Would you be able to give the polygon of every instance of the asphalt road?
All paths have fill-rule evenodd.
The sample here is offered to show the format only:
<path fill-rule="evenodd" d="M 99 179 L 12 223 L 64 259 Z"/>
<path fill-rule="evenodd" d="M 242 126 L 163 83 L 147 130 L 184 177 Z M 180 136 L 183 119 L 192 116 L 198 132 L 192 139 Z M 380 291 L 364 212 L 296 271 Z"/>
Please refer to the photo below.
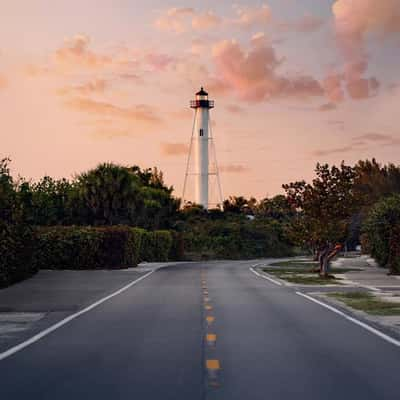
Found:
<path fill-rule="evenodd" d="M 64 400 L 99 399 L 182 400 L 213 399 L 229 400 L 283 399 L 369 399 L 400 399 L 399 365 L 400 349 L 326 309 L 299 296 L 289 288 L 277 286 L 250 273 L 248 262 L 218 262 L 182 265 L 159 270 L 125 291 L 75 319 L 37 342 L 0 362 L 0 396 L 2 400 L 17 399 Z"/>

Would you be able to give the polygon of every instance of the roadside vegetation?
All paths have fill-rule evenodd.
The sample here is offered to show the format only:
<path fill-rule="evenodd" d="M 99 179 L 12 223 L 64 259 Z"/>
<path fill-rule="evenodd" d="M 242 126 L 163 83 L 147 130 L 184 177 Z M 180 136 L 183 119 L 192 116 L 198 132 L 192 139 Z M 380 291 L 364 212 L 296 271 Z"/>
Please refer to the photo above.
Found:
<path fill-rule="evenodd" d="M 142 169 L 137 166 L 124 166 L 106 163 L 76 176 L 72 180 L 44 177 L 38 181 L 30 181 L 20 177 L 14 179 L 9 170 L 10 159 L 3 159 L 0 164 L 0 288 L 30 277 L 39 269 L 87 269 L 135 267 L 141 261 L 193 260 L 223 258 L 228 259 L 288 256 L 293 253 L 292 244 L 284 232 L 292 214 L 283 195 L 259 202 L 252 201 L 252 210 L 248 208 L 248 200 L 238 197 L 229 198 L 224 203 L 222 209 L 206 210 L 196 204 L 187 204 L 182 207 L 180 199 L 173 196 L 173 188 L 165 185 L 162 172 L 156 169 Z M 257 209 L 257 216 L 248 217 Z"/>
<path fill-rule="evenodd" d="M 388 268 L 391 274 L 400 274 L 399 224 L 400 196 L 400 167 L 390 164 L 383 166 L 374 160 L 359 161 L 354 167 L 343 164 L 338 167 L 325 164 L 317 164 L 314 178 L 310 184 L 304 181 L 294 182 L 283 186 L 287 200 L 295 213 L 289 226 L 288 236 L 299 246 L 309 249 L 319 265 L 318 270 L 319 274 L 328 279 L 331 275 L 330 265 L 331 260 L 342 250 L 352 250 L 362 241 L 363 251 L 370 252 L 378 261 L 381 266 Z"/>
<path fill-rule="evenodd" d="M 344 303 L 348 306 L 354 309 L 358 310 L 363 311 L 371 315 L 384 316 L 396 316 L 400 315 L 400 303 L 392 302 L 380 299 L 374 295 L 370 293 L 364 292 L 350 292 L 346 293 L 330 293 L 326 295 L 333 298 L 334 298 Z"/>
<path fill-rule="evenodd" d="M 290 283 L 301 285 L 323 285 L 340 284 L 340 279 L 335 277 L 328 279 L 315 274 L 311 271 L 307 269 L 300 269 L 278 268 L 263 268 L 263 271 L 280 279 L 286 281 Z"/>
<path fill-rule="evenodd" d="M 333 279 L 330 262 L 343 248 L 352 249 L 362 241 L 364 250 L 370 251 L 382 267 L 388 267 L 391 274 L 400 273 L 400 168 L 393 165 L 382 166 L 375 161 L 361 161 L 353 167 L 342 164 L 338 167 L 318 163 L 312 183 L 301 181 L 283 185 L 286 194 L 259 200 L 237 196 L 228 197 L 217 209 L 207 210 L 196 204 L 181 204 L 181 200 L 173 195 L 173 188 L 165 184 L 162 172 L 155 168 L 149 169 L 105 163 L 69 179 L 56 179 L 46 176 L 36 182 L 12 176 L 9 169 L 10 159 L 2 159 L 0 163 L 0 286 L 5 286 L 30 276 L 40 268 L 121 268 L 134 266 L 141 261 L 230 259 L 246 259 L 270 257 L 284 257 L 308 253 L 313 255 L 315 264 L 300 267 L 311 267 L 315 275 L 310 277 L 300 276 L 299 270 L 290 272 L 286 280 L 319 282 L 325 279 L 331 284 Z"/>

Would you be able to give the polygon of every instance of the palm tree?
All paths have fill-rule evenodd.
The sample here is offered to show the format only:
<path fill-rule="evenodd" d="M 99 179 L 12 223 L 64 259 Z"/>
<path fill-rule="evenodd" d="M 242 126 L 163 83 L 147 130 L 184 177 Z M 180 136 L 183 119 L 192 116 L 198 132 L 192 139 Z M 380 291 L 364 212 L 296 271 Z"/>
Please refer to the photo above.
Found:
<path fill-rule="evenodd" d="M 80 175 L 77 178 L 79 193 L 88 211 L 92 223 L 98 225 L 129 224 L 135 224 L 141 214 L 144 202 L 142 193 L 140 180 L 135 173 L 124 167 L 110 163 L 103 163 L 96 168 Z"/>

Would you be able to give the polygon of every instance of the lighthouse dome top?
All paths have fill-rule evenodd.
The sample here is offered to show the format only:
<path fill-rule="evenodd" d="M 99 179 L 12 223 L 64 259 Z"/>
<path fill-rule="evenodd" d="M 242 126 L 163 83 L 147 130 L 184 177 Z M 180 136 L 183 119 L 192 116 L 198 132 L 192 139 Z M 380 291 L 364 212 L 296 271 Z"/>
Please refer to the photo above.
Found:
<path fill-rule="evenodd" d="M 196 96 L 208 96 L 208 93 L 203 89 L 205 88 L 201 87 L 200 91 L 196 93 Z"/>

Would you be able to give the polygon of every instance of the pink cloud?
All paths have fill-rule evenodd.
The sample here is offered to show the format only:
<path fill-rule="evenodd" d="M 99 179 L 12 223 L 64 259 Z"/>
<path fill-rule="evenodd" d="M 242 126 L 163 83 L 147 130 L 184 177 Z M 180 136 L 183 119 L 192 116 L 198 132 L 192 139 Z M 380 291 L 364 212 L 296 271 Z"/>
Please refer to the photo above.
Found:
<path fill-rule="evenodd" d="M 206 12 L 197 14 L 193 16 L 192 21 L 192 27 L 197 30 L 205 30 L 216 27 L 217 26 L 222 22 L 221 18 L 210 11 Z"/>
<path fill-rule="evenodd" d="M 60 95 L 66 95 L 75 94 L 82 95 L 86 96 L 95 93 L 103 93 L 107 89 L 108 85 L 107 81 L 100 79 L 96 79 L 98 80 L 93 80 L 83 84 L 74 86 L 65 87 L 58 90 L 57 93 Z"/>
<path fill-rule="evenodd" d="M 243 8 L 238 6 L 235 6 L 237 16 L 231 22 L 236 25 L 244 29 L 250 29 L 256 26 L 264 26 L 268 24 L 271 20 L 271 11 L 269 5 L 264 4 L 259 7 L 247 7 Z"/>
<path fill-rule="evenodd" d="M 54 61 L 58 66 L 70 68 L 76 67 L 97 68 L 106 66 L 112 64 L 112 59 L 110 56 L 98 54 L 89 49 L 90 40 L 89 37 L 82 35 L 76 35 L 73 37 L 65 41 L 64 45 L 55 52 L 54 57 Z"/>
<path fill-rule="evenodd" d="M 163 155 L 170 156 L 184 155 L 188 154 L 189 148 L 190 147 L 186 144 L 182 143 L 161 143 L 161 150 Z"/>
<path fill-rule="evenodd" d="M 324 79 L 323 84 L 324 89 L 326 95 L 330 101 L 336 103 L 340 102 L 344 100 L 344 92 L 342 87 L 342 83 L 343 77 L 340 73 L 331 73 Z"/>
<path fill-rule="evenodd" d="M 152 52 L 153 53 L 148 53 L 145 57 L 145 61 L 153 70 L 160 71 L 165 70 L 169 65 L 175 61 L 175 59 L 169 55 L 160 53 Z"/>
<path fill-rule="evenodd" d="M 65 104 L 72 109 L 81 112 L 94 115 L 99 115 L 103 117 L 111 117 L 126 120 L 142 122 L 154 125 L 158 125 L 162 122 L 160 118 L 152 107 L 145 105 L 139 105 L 129 108 L 121 107 L 110 103 L 97 101 L 83 97 L 76 97 L 66 102 Z"/>
<path fill-rule="evenodd" d="M 338 106 L 334 103 L 327 103 L 325 104 L 324 104 L 319 107 L 319 111 L 324 112 L 335 110 L 337 107 Z"/>
<path fill-rule="evenodd" d="M 365 74 L 368 68 L 368 58 L 366 47 L 367 35 L 371 34 L 378 35 L 382 38 L 394 33 L 400 33 L 400 6 L 398 0 L 354 0 L 350 1 L 346 0 L 337 0 L 333 5 L 333 12 L 335 19 L 337 42 L 346 64 L 345 66 L 344 79 L 349 95 L 354 99 L 363 99 L 369 97 L 378 90 L 379 84 L 376 78 L 365 78 Z"/>
<path fill-rule="evenodd" d="M 242 99 L 249 101 L 261 101 L 277 97 L 296 97 L 303 98 L 323 96 L 323 89 L 318 81 L 309 76 L 300 76 L 286 77 L 278 73 L 278 67 L 282 64 L 282 60 L 278 58 L 273 47 L 269 45 L 265 39 L 258 36 L 252 40 L 250 50 L 246 51 L 236 42 L 226 40 L 216 44 L 213 48 L 213 57 L 217 72 L 217 76 L 220 81 L 238 94 Z"/>
<path fill-rule="evenodd" d="M 228 111 L 234 114 L 241 114 L 245 112 L 245 110 L 241 107 L 235 104 L 229 104 L 231 105 L 227 105 L 226 108 Z"/>
<path fill-rule="evenodd" d="M 175 7 L 169 9 L 161 15 L 157 19 L 154 24 L 159 30 L 167 31 L 171 31 L 177 33 L 184 33 L 187 29 L 187 18 L 195 14 L 194 8 L 183 7 L 179 8 Z"/>

